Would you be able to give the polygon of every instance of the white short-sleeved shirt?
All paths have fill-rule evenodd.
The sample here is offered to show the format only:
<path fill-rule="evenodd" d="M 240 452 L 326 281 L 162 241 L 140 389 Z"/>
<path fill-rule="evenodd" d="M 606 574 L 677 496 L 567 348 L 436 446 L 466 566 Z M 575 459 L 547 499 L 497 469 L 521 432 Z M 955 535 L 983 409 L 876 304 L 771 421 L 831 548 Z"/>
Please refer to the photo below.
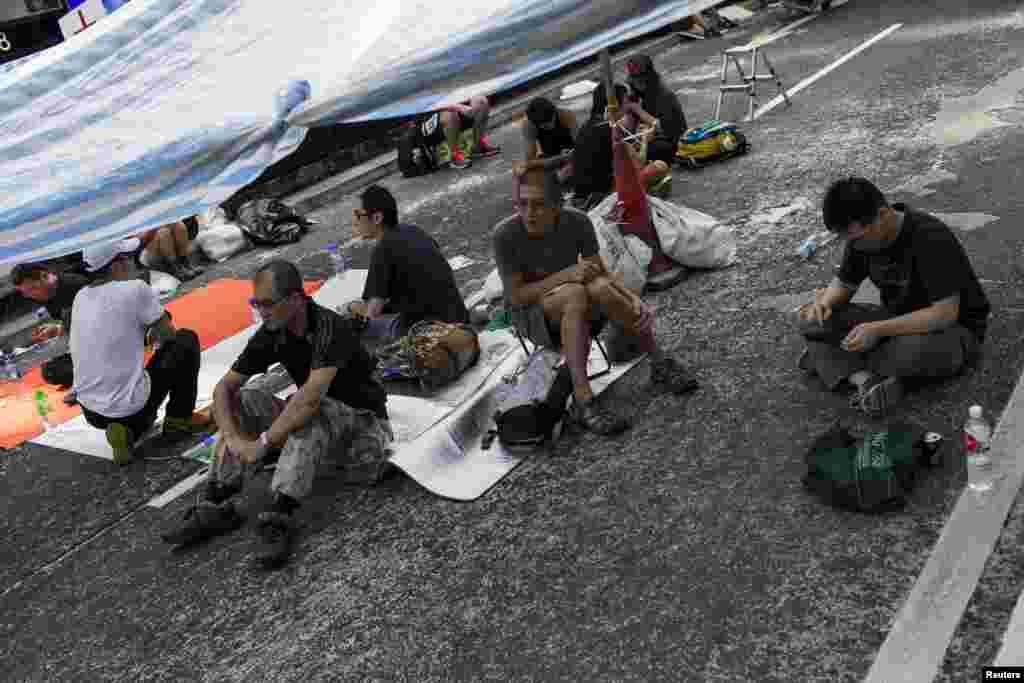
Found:
<path fill-rule="evenodd" d="M 140 280 L 129 280 L 84 287 L 75 297 L 72 309 L 72 324 L 70 334 L 70 348 L 74 369 L 74 387 L 80 404 L 91 411 L 110 418 L 118 418 L 136 414 L 145 406 L 150 394 L 150 379 L 144 367 L 144 350 L 146 329 L 164 315 L 164 309 L 152 287 Z"/>

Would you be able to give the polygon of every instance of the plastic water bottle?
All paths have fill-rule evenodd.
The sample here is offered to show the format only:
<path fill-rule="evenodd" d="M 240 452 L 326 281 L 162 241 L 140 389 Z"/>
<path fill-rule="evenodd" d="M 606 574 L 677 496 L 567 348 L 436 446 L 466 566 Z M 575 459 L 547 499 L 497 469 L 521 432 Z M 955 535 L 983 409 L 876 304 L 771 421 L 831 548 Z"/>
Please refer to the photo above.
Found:
<path fill-rule="evenodd" d="M 0 351 L 0 378 L 12 381 L 18 381 L 20 378 L 20 373 L 14 361 L 13 353 Z"/>
<path fill-rule="evenodd" d="M 349 266 L 348 259 L 344 252 L 340 249 L 339 245 L 335 243 L 327 244 L 326 251 L 330 259 L 336 276 L 340 279 L 344 278 Z"/>
<path fill-rule="evenodd" d="M 216 437 L 213 435 L 207 435 L 200 443 L 181 454 L 183 458 L 197 461 L 208 465 L 212 463 L 215 451 Z"/>
<path fill-rule="evenodd" d="M 816 235 L 812 235 L 804 240 L 801 244 L 798 250 L 798 253 L 803 259 L 808 260 L 815 255 L 819 247 Z"/>
<path fill-rule="evenodd" d="M 984 417 L 982 406 L 975 405 L 970 407 L 968 419 L 963 427 L 964 447 L 968 477 L 968 485 L 971 490 L 979 492 L 989 491 L 992 487 L 990 448 L 992 432 L 991 426 Z"/>
<path fill-rule="evenodd" d="M 48 416 L 52 411 L 52 408 L 49 403 L 43 390 L 39 389 L 34 393 L 36 408 L 41 420 L 45 432 L 53 428 L 53 424 Z"/>

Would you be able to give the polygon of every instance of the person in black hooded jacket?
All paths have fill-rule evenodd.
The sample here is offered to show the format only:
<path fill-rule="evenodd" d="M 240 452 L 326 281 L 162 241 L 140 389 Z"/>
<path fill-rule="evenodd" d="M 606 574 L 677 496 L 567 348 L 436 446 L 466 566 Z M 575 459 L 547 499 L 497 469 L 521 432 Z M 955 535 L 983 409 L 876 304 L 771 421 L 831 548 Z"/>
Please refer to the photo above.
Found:
<path fill-rule="evenodd" d="M 647 162 L 662 161 L 671 166 L 674 162 L 680 138 L 687 128 L 686 118 L 681 104 L 677 96 L 665 86 L 660 74 L 656 71 L 649 55 L 641 54 L 631 57 L 627 63 L 627 81 L 632 91 L 631 98 L 640 104 L 643 110 L 658 120 L 658 127 L 654 139 L 648 145 Z"/>

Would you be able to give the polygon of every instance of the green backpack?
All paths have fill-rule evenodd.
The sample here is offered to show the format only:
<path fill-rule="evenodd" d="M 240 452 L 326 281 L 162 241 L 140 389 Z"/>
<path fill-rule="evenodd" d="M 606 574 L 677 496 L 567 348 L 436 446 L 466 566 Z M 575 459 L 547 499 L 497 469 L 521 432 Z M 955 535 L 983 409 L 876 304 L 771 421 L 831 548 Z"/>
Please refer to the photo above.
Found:
<path fill-rule="evenodd" d="M 857 440 L 837 422 L 831 429 L 816 440 L 806 455 L 807 472 L 803 479 L 804 486 L 825 502 L 840 508 L 869 513 L 885 512 L 902 508 L 913 489 L 925 458 L 914 428 L 900 424 L 889 430 L 868 432 L 862 440 Z"/>

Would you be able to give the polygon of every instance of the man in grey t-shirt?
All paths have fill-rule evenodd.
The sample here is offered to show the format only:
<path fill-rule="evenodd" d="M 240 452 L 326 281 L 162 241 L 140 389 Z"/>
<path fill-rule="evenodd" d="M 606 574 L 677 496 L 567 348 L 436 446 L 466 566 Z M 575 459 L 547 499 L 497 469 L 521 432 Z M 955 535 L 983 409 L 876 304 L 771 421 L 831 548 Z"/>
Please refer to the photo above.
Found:
<path fill-rule="evenodd" d="M 651 357 L 653 381 L 680 395 L 698 388 L 697 381 L 673 358 L 664 354 L 657 345 L 653 333 L 654 319 L 652 310 L 608 272 L 600 256 L 594 227 L 587 215 L 574 209 L 562 207 L 560 190 L 551 174 L 537 168 L 522 176 L 516 214 L 496 226 L 493 239 L 495 255 L 503 284 L 505 300 L 517 329 L 538 345 L 563 350 L 574 384 L 573 418 L 588 430 L 607 435 L 622 431 L 629 426 L 625 420 L 610 413 L 595 402 L 587 371 L 592 324 L 603 317 L 621 325 Z"/>

